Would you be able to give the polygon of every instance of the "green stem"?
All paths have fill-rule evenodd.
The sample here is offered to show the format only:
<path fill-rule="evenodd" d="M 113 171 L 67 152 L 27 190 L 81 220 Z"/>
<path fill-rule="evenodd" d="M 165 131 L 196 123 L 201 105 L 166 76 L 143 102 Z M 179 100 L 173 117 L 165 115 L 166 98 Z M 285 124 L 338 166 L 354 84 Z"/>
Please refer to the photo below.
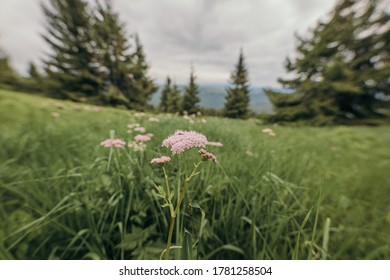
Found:
<path fill-rule="evenodd" d="M 193 177 L 197 174 L 196 171 L 202 161 L 199 162 L 199 163 L 194 166 L 194 168 L 189 177 L 188 178 L 186 174 L 186 178 L 183 184 L 182 191 L 181 191 L 179 199 L 175 209 L 172 214 L 172 210 L 171 212 L 171 217 L 167 243 L 166 250 L 164 255 L 164 259 L 167 259 L 169 255 L 169 251 L 171 246 L 173 230 L 176 217 L 179 215 L 180 211 L 180 207 L 184 198 L 189 183 L 192 177 Z"/>
<path fill-rule="evenodd" d="M 171 199 L 170 200 L 171 194 L 170 189 L 169 182 L 165 167 L 163 165 L 163 169 L 164 175 L 167 191 L 167 196 L 169 204 L 170 211 L 171 217 L 174 216 L 174 211 Z"/>
<path fill-rule="evenodd" d="M 172 237 L 173 231 L 175 220 L 175 216 L 171 216 L 170 225 L 169 229 L 168 236 L 167 244 L 164 256 L 164 259 L 168 259 L 169 255 L 169 249 L 170 251 Z"/>
<path fill-rule="evenodd" d="M 165 181 L 166 184 L 168 197 L 170 196 L 170 190 L 168 178 L 165 167 L 163 165 L 163 169 Z"/>

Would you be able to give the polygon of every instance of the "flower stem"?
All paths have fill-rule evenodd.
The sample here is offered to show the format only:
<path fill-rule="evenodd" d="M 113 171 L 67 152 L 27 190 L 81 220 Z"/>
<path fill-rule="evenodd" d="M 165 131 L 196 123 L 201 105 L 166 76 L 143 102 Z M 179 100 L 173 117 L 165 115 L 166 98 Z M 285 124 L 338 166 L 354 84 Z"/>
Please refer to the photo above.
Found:
<path fill-rule="evenodd" d="M 167 244 L 164 256 L 164 259 L 168 259 L 169 255 L 169 249 L 170 251 L 172 237 L 173 231 L 175 220 L 176 217 L 175 216 L 171 216 L 170 224 L 169 228 Z"/>
<path fill-rule="evenodd" d="M 171 210 L 171 217 L 167 243 L 166 250 L 164 255 L 164 259 L 167 259 L 169 256 L 169 251 L 171 246 L 173 230 L 175 222 L 176 217 L 179 215 L 180 211 L 180 207 L 184 198 L 189 183 L 192 177 L 193 177 L 198 174 L 196 171 L 202 161 L 199 162 L 199 163 L 194 166 L 194 168 L 189 177 L 187 177 L 187 174 L 182 188 L 178 202 L 174 211 L 173 210 L 173 214 Z M 165 174 L 165 170 L 164 168 L 164 172 Z"/>

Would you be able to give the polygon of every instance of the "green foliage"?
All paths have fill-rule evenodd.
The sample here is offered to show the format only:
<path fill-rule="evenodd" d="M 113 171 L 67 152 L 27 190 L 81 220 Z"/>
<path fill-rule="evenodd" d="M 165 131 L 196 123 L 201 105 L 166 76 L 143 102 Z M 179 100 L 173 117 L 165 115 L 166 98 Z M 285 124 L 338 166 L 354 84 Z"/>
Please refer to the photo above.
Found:
<path fill-rule="evenodd" d="M 180 92 L 176 84 L 171 85 L 171 80 L 168 76 L 165 84 L 161 93 L 160 103 L 159 108 L 161 112 L 178 113 L 180 112 L 181 99 Z"/>
<path fill-rule="evenodd" d="M 286 69 L 295 74 L 295 78 L 288 80 L 279 79 L 280 84 L 295 91 L 291 94 L 284 94 L 268 90 L 267 95 L 273 103 L 275 110 L 275 114 L 269 117 L 269 121 L 273 122 L 294 121 L 302 120 L 314 124 L 324 124 L 347 123 L 360 119 L 368 119 L 383 118 L 388 116 L 389 76 L 389 53 L 387 49 L 389 42 L 389 31 L 387 27 L 390 15 L 386 12 L 382 12 L 380 8 L 384 1 L 369 1 L 357 10 L 357 6 L 362 4 L 357 1 L 343 0 L 336 6 L 329 20 L 325 22 L 319 22 L 316 27 L 312 30 L 309 38 L 296 37 L 298 44 L 297 50 L 298 54 L 294 62 L 287 58 Z"/>
<path fill-rule="evenodd" d="M 135 98 L 132 95 L 131 79 L 129 75 L 134 62 L 130 52 L 131 45 L 126 36 L 124 25 L 120 22 L 118 14 L 114 12 L 110 2 L 106 1 L 104 3 L 98 2 L 92 18 L 93 22 L 93 38 L 96 45 L 98 61 L 101 66 L 101 70 L 99 72 L 103 85 L 101 96 L 103 102 L 109 102 L 106 104 L 115 105 L 119 104 L 130 107 L 130 100 L 134 101 Z"/>
<path fill-rule="evenodd" d="M 180 111 L 181 100 L 180 91 L 175 83 L 174 83 L 172 87 L 171 91 L 168 98 L 168 103 L 167 112 L 172 113 L 179 113 Z"/>
<path fill-rule="evenodd" d="M 135 50 L 133 54 L 133 59 L 134 63 L 131 70 L 132 78 L 132 96 L 134 96 L 134 104 L 133 109 L 143 109 L 150 99 L 152 95 L 157 89 L 152 80 L 147 76 L 147 72 L 149 68 L 148 64 L 146 62 L 145 53 L 144 55 L 143 47 L 139 39 L 138 34 L 135 34 Z M 128 99 L 132 101 L 132 97 Z"/>
<path fill-rule="evenodd" d="M 248 117 L 249 109 L 250 96 L 249 95 L 249 83 L 248 72 L 245 65 L 244 61 L 244 57 L 242 49 L 240 51 L 239 59 L 234 71 L 231 75 L 231 86 L 227 89 L 227 93 L 226 98 L 224 109 L 224 116 L 230 118 L 244 118 Z"/>
<path fill-rule="evenodd" d="M 49 5 L 42 5 L 43 10 L 47 21 L 47 33 L 42 36 L 49 45 L 51 49 L 51 54 L 45 61 L 45 70 L 50 79 L 54 81 L 53 86 L 50 91 L 64 98 L 69 98 L 68 93 L 80 92 L 82 98 L 95 97 L 101 92 L 102 81 L 99 76 L 98 62 L 94 53 L 94 43 L 90 13 L 87 2 L 80 0 L 72 0 L 68 1 L 58 0 L 51 0 Z M 77 99 L 74 94 L 73 99 Z"/>
<path fill-rule="evenodd" d="M 176 240 L 176 229 L 173 235 L 174 245 L 187 248 L 181 257 L 206 259 L 389 259 L 390 201 L 388 194 L 388 161 L 390 134 L 389 126 L 375 127 L 272 127 L 276 135 L 272 136 L 261 132 L 264 127 L 251 120 L 247 121 L 205 117 L 206 124 L 193 117 L 193 124 L 182 118 L 167 114 L 139 116 L 130 111 L 55 100 L 14 92 L 0 91 L 0 212 L 0 259 L 158 259 L 165 246 L 169 221 L 169 209 L 159 206 L 163 201 L 156 199 L 155 185 L 165 185 L 161 168 L 150 165 L 150 159 L 168 152 L 161 144 L 171 131 L 192 129 L 204 133 L 210 141 L 221 141 L 224 147 L 208 147 L 218 158 L 218 164 L 205 163 L 200 173 L 193 178 L 183 203 L 184 214 L 178 217 L 186 231 L 185 238 Z M 98 144 L 109 136 L 109 130 L 115 130 L 115 137 L 130 141 L 134 136 L 127 133 L 127 124 L 137 122 L 154 135 L 144 152 L 134 152 L 128 146 L 111 152 Z M 184 172 L 171 167 L 183 165 L 179 158 L 173 158 L 167 167 L 167 175 L 173 183 L 184 178 Z M 198 160 L 199 156 L 196 150 L 187 152 L 187 160 Z M 151 116 L 159 118 L 159 122 L 149 122 Z"/>
<path fill-rule="evenodd" d="M 54 97 L 67 98 L 76 101 L 88 101 L 99 104 L 107 102 L 112 105 L 120 104 L 132 109 L 144 109 L 156 89 L 152 80 L 147 76 L 148 66 L 146 62 L 144 51 L 138 36 L 134 35 L 134 49 L 127 37 L 124 25 L 120 22 L 119 15 L 114 11 L 109 1 L 97 1 L 95 6 L 91 8 L 88 3 L 82 0 L 63 1 L 59 0 L 51 0 L 51 6 L 42 6 L 48 23 L 44 38 L 51 48 L 52 52 L 45 62 L 45 70 L 50 80 L 47 84 Z"/>
<path fill-rule="evenodd" d="M 160 99 L 160 103 L 159 108 L 161 112 L 168 112 L 168 102 L 169 96 L 172 90 L 171 87 L 171 80 L 168 75 L 165 85 L 162 90 Z"/>
<path fill-rule="evenodd" d="M 189 82 L 188 86 L 185 88 L 183 97 L 181 107 L 182 112 L 186 112 L 189 114 L 196 114 L 199 110 L 198 102 L 199 103 L 200 102 L 199 93 L 199 88 L 195 81 L 196 78 L 193 67 L 191 67 L 191 70 Z"/>
<path fill-rule="evenodd" d="M 10 66 L 8 58 L 8 57 L 4 55 L 6 54 L 0 53 L 0 85 L 3 87 L 9 88 L 13 88 L 17 83 L 18 77 L 14 70 Z"/>

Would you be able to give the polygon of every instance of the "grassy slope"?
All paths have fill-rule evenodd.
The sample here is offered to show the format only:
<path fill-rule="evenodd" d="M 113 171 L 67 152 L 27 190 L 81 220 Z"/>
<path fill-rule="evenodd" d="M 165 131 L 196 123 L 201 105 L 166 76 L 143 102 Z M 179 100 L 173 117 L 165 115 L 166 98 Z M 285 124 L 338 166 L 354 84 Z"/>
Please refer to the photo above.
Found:
<path fill-rule="evenodd" d="M 341 127 L 323 128 L 301 127 L 274 127 L 276 138 L 261 133 L 262 126 L 251 120 L 246 121 L 206 118 L 207 124 L 195 119 L 194 125 L 179 117 L 159 115 L 160 123 L 148 122 L 148 116 L 138 118 L 130 111 L 107 108 L 97 112 L 90 106 L 54 100 L 12 92 L 0 91 L 0 244 L 0 258 L 157 258 L 164 245 L 167 224 L 166 213 L 161 211 L 151 192 L 154 183 L 163 183 L 161 170 L 148 163 L 152 157 L 168 154 L 166 149 L 160 147 L 163 139 L 178 129 L 192 129 L 204 133 L 210 141 L 222 141 L 224 148 L 210 147 L 211 151 L 218 157 L 219 165 L 206 163 L 201 173 L 192 184 L 189 195 L 192 202 L 197 202 L 205 210 L 207 220 L 198 249 L 200 258 L 255 258 L 278 259 L 326 257 L 336 259 L 390 258 L 390 246 L 387 236 L 390 231 L 389 156 L 390 127 Z M 99 146 L 100 141 L 108 137 L 111 129 L 115 130 L 117 136 L 126 140 L 133 137 L 126 132 L 126 124 L 139 122 L 155 135 L 144 153 L 132 153 L 132 162 L 122 154 L 114 157 L 111 170 L 107 171 L 108 150 Z M 325 217 L 331 218 L 328 254 L 322 253 Z M 174 169 L 182 159 L 175 159 L 168 167 L 170 177 L 175 179 Z M 52 112 L 58 112 L 60 117 L 53 117 Z M 188 155 L 190 160 L 197 155 Z"/>

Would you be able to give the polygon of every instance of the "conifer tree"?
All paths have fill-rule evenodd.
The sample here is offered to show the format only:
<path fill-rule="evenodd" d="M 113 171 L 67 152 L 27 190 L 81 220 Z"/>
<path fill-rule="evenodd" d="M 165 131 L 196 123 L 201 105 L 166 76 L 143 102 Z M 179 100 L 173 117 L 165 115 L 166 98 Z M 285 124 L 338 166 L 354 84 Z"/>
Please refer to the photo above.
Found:
<path fill-rule="evenodd" d="M 36 65 L 32 62 L 29 63 L 29 68 L 28 70 L 29 76 L 25 81 L 26 90 L 37 92 L 44 92 L 46 89 L 44 83 L 44 79 L 37 69 Z"/>
<path fill-rule="evenodd" d="M 31 63 L 30 61 L 29 66 L 28 72 L 30 77 L 34 79 L 39 79 L 41 76 L 38 71 L 36 66 L 32 61 Z"/>
<path fill-rule="evenodd" d="M 86 1 L 80 0 L 50 0 L 50 5 L 42 5 L 43 10 L 47 21 L 47 32 L 43 37 L 49 45 L 51 49 L 51 54 L 44 62 L 47 75 L 52 81 L 53 91 L 62 93 L 61 96 L 76 99 L 80 99 L 80 92 L 83 98 L 98 97 L 101 87 L 101 81 L 98 70 L 99 66 L 94 51 L 95 44 L 92 37 L 90 12 Z"/>
<path fill-rule="evenodd" d="M 17 73 L 13 70 L 9 62 L 8 56 L 7 56 L 5 52 L 0 49 L 0 87 L 12 89 L 18 84 L 18 77 Z"/>
<path fill-rule="evenodd" d="M 249 91 L 249 83 L 248 72 L 245 65 L 243 52 L 241 48 L 237 65 L 236 63 L 235 70 L 231 74 L 231 86 L 227 90 L 227 94 L 225 100 L 224 112 L 224 116 L 230 118 L 247 118 L 249 111 L 249 104 L 250 100 Z"/>
<path fill-rule="evenodd" d="M 152 80 L 147 73 L 149 69 L 149 65 L 147 64 L 145 54 L 141 43 L 138 34 L 135 34 L 135 50 L 132 56 L 134 64 L 131 71 L 132 75 L 132 94 L 130 100 L 135 103 L 135 109 L 143 109 L 151 98 L 153 94 L 157 89 Z"/>
<path fill-rule="evenodd" d="M 169 76 L 167 76 L 166 82 L 161 92 L 160 103 L 159 107 L 160 111 L 164 112 L 168 112 L 168 99 L 172 89 L 171 86 L 171 80 Z"/>
<path fill-rule="evenodd" d="M 278 79 L 282 85 L 293 90 L 293 94 L 282 94 L 271 90 L 265 91 L 275 107 L 275 114 L 269 117 L 270 122 L 283 121 L 295 121 L 300 120 L 319 125 L 339 123 L 347 123 L 354 120 L 382 117 L 386 115 L 386 108 L 389 102 L 387 97 L 390 93 L 389 81 L 390 59 L 388 48 L 390 37 L 390 31 L 387 27 L 390 15 L 379 8 L 380 1 L 368 1 L 357 10 L 356 6 L 364 4 L 353 0 L 342 0 L 335 8 L 329 20 L 325 22 L 319 22 L 308 39 L 297 36 L 298 44 L 296 60 L 287 59 L 286 66 L 287 71 L 295 74 L 295 78 L 288 80 Z"/>
<path fill-rule="evenodd" d="M 168 109 L 167 111 L 171 113 L 179 113 L 180 111 L 181 99 L 180 92 L 176 84 L 174 83 L 172 87 L 171 91 L 168 97 Z"/>
<path fill-rule="evenodd" d="M 195 81 L 196 79 L 193 66 L 192 68 L 191 66 L 191 70 L 189 82 L 188 86 L 185 88 L 183 97 L 181 107 L 182 112 L 186 112 L 189 114 L 194 114 L 198 112 L 199 111 L 199 107 L 198 103 L 200 102 L 199 93 L 199 88 Z"/>
<path fill-rule="evenodd" d="M 131 73 L 134 63 L 131 51 L 132 46 L 127 37 L 124 24 L 120 22 L 119 15 L 114 11 L 110 2 L 106 0 L 103 2 L 97 2 L 94 14 L 93 37 L 96 44 L 97 58 L 100 66 L 99 75 L 103 81 L 102 94 L 103 102 L 113 105 L 123 105 L 129 108 L 133 108 L 131 102 L 135 103 L 135 99 L 133 91 Z"/>

